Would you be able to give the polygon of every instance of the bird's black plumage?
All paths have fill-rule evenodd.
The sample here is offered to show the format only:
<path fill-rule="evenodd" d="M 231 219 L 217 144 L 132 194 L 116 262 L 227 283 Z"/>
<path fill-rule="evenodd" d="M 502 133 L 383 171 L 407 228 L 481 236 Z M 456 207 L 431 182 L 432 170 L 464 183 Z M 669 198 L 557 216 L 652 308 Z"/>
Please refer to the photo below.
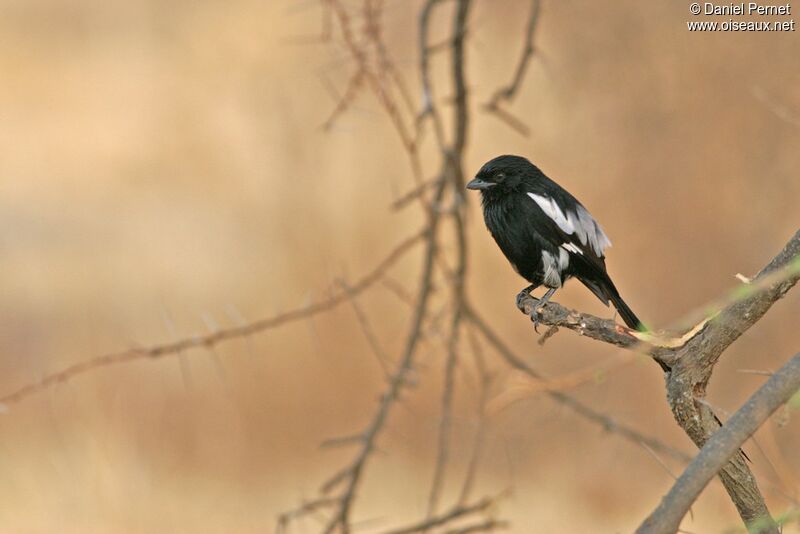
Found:
<path fill-rule="evenodd" d="M 486 163 L 467 187 L 481 191 L 485 224 L 501 250 L 517 272 L 532 284 L 524 290 L 525 294 L 540 286 L 548 287 L 548 291 L 540 301 L 542 305 L 571 277 L 577 278 L 606 305 L 611 301 L 626 324 L 633 329 L 642 329 L 641 322 L 620 296 L 618 291 L 606 272 L 605 251 L 611 244 L 603 230 L 582 204 L 524 157 L 503 154 Z"/>

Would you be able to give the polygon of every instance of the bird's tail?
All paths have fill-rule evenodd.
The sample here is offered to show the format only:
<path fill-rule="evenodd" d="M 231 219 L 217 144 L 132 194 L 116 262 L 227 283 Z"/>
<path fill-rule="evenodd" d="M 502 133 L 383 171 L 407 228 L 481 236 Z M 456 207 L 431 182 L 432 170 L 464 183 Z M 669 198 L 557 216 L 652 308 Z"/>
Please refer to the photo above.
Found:
<path fill-rule="evenodd" d="M 614 284 L 604 271 L 595 271 L 594 277 L 578 277 L 580 281 L 596 295 L 604 304 L 608 305 L 609 300 L 613 304 L 628 327 L 641 331 L 646 331 L 645 327 L 628 305 L 624 302 Z"/>
<path fill-rule="evenodd" d="M 647 332 L 646 328 L 627 304 L 624 302 L 615 286 L 605 272 L 603 272 L 600 285 L 596 281 L 585 278 L 579 278 L 598 298 L 606 304 L 610 301 L 618 311 L 621 317 L 628 327 L 641 332 Z M 659 360 L 654 360 L 659 364 L 663 371 L 670 372 L 671 368 Z"/>
<path fill-rule="evenodd" d="M 635 330 L 644 331 L 645 329 L 642 323 L 628 305 L 624 301 L 614 287 L 614 291 L 609 291 L 609 298 L 618 311 L 620 316 L 627 326 Z"/>
<path fill-rule="evenodd" d="M 611 287 L 614 291 L 609 291 L 609 298 L 619 313 L 624 322 L 631 328 L 644 333 L 647 329 L 621 297 L 612 282 Z M 658 363 L 664 372 L 669 372 L 671 371 L 670 367 L 656 358 L 656 363 Z M 748 457 L 742 453 L 746 458 Z"/>

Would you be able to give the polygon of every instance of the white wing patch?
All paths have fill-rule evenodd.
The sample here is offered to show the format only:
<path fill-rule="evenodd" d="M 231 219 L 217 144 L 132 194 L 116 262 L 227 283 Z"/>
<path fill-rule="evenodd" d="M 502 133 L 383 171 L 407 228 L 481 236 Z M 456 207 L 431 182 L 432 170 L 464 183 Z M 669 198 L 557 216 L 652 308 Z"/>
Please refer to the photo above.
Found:
<path fill-rule="evenodd" d="M 555 200 L 546 196 L 533 193 L 527 193 L 530 198 L 534 200 L 546 215 L 551 218 L 562 231 L 569 235 L 575 234 L 582 246 L 588 245 L 599 257 L 603 257 L 605 249 L 611 246 L 611 242 L 600 226 L 583 206 L 577 205 L 575 212 L 562 210 Z M 565 243 L 560 246 L 574 253 L 577 248 L 579 253 L 583 253 L 575 244 Z"/>
<path fill-rule="evenodd" d="M 548 217 L 550 217 L 558 226 L 563 231 L 568 234 L 572 234 L 575 232 L 574 221 L 573 219 L 565 214 L 554 200 L 545 196 L 537 195 L 533 193 L 527 193 L 529 197 L 535 201 Z"/>
<path fill-rule="evenodd" d="M 559 249 L 559 253 L 557 258 L 549 252 L 544 250 L 542 251 L 543 281 L 545 286 L 551 288 L 558 288 L 562 286 L 562 274 L 569 265 L 569 255 L 565 250 Z"/>

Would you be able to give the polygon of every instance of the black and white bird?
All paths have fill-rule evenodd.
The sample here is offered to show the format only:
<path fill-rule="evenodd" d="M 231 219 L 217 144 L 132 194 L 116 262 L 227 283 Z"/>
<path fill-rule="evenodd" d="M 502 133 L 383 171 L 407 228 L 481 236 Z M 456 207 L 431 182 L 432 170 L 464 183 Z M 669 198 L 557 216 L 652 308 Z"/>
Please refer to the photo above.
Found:
<path fill-rule="evenodd" d="M 605 250 L 612 244 L 599 224 L 581 203 L 524 157 L 503 154 L 486 163 L 466 188 L 481 191 L 484 217 L 487 228 L 506 257 L 517 272 L 531 284 L 519 294 L 518 301 L 540 286 L 549 288 L 539 301 L 539 307 L 544 306 L 556 291 L 571 277 L 577 278 L 605 304 L 613 303 L 625 323 L 632 329 L 643 329 L 641 322 L 622 298 L 606 271 Z M 538 315 L 533 321 L 538 325 Z"/>

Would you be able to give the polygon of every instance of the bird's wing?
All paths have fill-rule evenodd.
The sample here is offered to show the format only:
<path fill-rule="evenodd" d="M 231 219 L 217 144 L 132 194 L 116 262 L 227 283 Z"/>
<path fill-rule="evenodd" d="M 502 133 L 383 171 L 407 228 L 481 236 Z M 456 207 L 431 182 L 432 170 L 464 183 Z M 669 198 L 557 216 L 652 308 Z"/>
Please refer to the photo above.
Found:
<path fill-rule="evenodd" d="M 611 246 L 611 242 L 599 224 L 579 202 L 570 196 L 565 196 L 557 199 L 545 193 L 536 192 L 528 192 L 527 195 L 531 200 L 541 211 L 544 216 L 539 218 L 547 225 L 546 231 L 540 232 L 544 238 L 552 242 L 555 246 L 563 248 L 574 255 L 580 256 L 605 271 L 604 257 L 605 249 Z"/>

